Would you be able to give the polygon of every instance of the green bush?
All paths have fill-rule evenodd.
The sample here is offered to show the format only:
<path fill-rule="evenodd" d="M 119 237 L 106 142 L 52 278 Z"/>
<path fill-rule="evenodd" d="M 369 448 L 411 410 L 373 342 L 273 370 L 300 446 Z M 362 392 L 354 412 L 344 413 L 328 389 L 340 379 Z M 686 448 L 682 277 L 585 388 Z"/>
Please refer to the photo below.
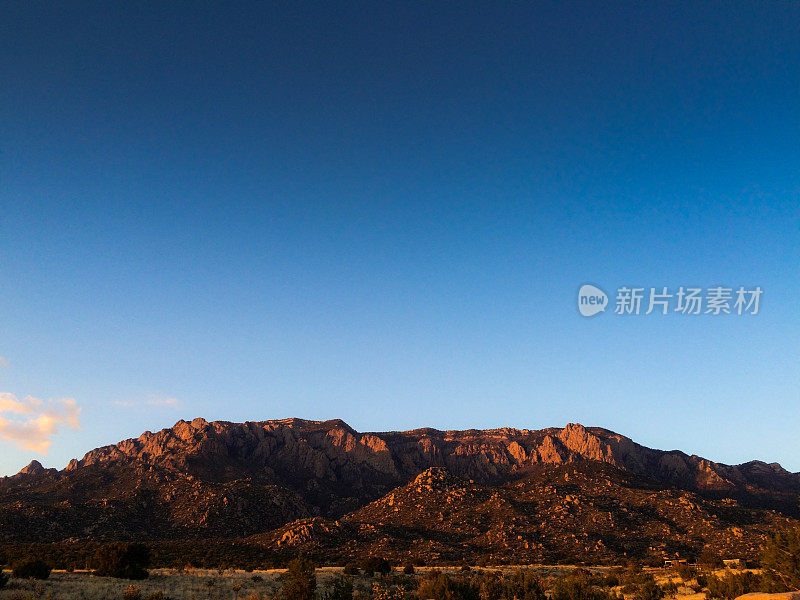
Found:
<path fill-rule="evenodd" d="M 656 583 L 652 575 L 643 571 L 628 570 L 622 578 L 622 591 L 626 594 L 635 594 L 644 586 L 649 586 Z"/>
<path fill-rule="evenodd" d="M 602 579 L 602 585 L 605 587 L 614 587 L 620 584 L 619 576 L 615 573 L 611 572 L 606 574 Z"/>
<path fill-rule="evenodd" d="M 127 588 L 124 593 L 124 600 L 141 600 L 142 596 L 141 590 L 135 585 L 131 584 Z"/>
<path fill-rule="evenodd" d="M 471 586 L 477 590 L 481 600 L 546 600 L 545 588 L 541 580 L 533 571 L 525 569 L 519 569 L 505 574 L 497 571 L 482 572 L 473 576 L 470 582 Z"/>
<path fill-rule="evenodd" d="M 373 556 L 366 559 L 362 562 L 361 566 L 363 570 L 369 577 L 376 573 L 387 574 L 391 572 L 391 566 L 387 560 L 382 558 Z"/>
<path fill-rule="evenodd" d="M 345 575 L 360 575 L 360 569 L 357 563 L 353 562 L 348 562 L 344 567 L 343 571 Z"/>
<path fill-rule="evenodd" d="M 678 588 L 678 584 L 671 580 L 661 586 L 661 588 L 666 595 L 673 596 L 677 595 Z"/>
<path fill-rule="evenodd" d="M 747 593 L 759 591 L 769 591 L 764 589 L 762 578 L 754 573 L 747 571 L 739 573 L 728 572 L 721 578 L 713 575 L 708 578 L 707 585 L 710 597 L 732 600 L 737 597 Z"/>
<path fill-rule="evenodd" d="M 450 577 L 443 573 L 434 572 L 420 582 L 418 593 L 418 597 L 427 600 L 480 600 L 480 596 L 477 587 L 473 586 L 469 581 Z"/>
<path fill-rule="evenodd" d="M 696 562 L 700 565 L 714 569 L 723 567 L 724 565 L 721 557 L 706 547 L 697 558 Z"/>
<path fill-rule="evenodd" d="M 634 595 L 634 600 L 661 600 L 665 594 L 664 590 L 651 578 L 639 585 Z"/>
<path fill-rule="evenodd" d="M 676 568 L 676 571 L 683 581 L 690 581 L 696 577 L 696 570 L 687 564 L 683 563 L 679 563 Z"/>
<path fill-rule="evenodd" d="M 612 597 L 608 592 L 600 587 L 602 579 L 594 576 L 584 569 L 576 569 L 565 576 L 559 578 L 553 583 L 550 596 L 550 600 L 608 600 Z"/>
<path fill-rule="evenodd" d="M 13 571 L 14 578 L 29 579 L 47 580 L 52 570 L 49 565 L 43 561 L 38 559 L 27 559 L 14 566 Z"/>
<path fill-rule="evenodd" d="M 768 541 L 764 548 L 761 562 L 765 570 L 765 577 L 768 583 L 772 584 L 772 588 L 800 589 L 800 527 L 796 527 L 776 532 L 774 536 Z"/>
<path fill-rule="evenodd" d="M 541 580 L 532 572 L 527 570 L 517 570 L 512 574 L 503 578 L 503 587 L 502 598 L 509 600 L 545 600 L 546 596 Z"/>
<path fill-rule="evenodd" d="M 281 593 L 284 600 L 314 600 L 316 585 L 316 580 L 315 567 L 312 561 L 306 558 L 300 557 L 289 562 L 287 570 L 281 575 L 282 586 Z"/>
<path fill-rule="evenodd" d="M 96 575 L 135 580 L 140 580 L 148 577 L 148 568 L 150 561 L 150 549 L 142 543 L 115 543 L 103 546 L 96 551 L 94 565 Z"/>
<path fill-rule="evenodd" d="M 324 595 L 325 600 L 353 600 L 354 587 L 351 576 L 346 575 L 341 575 L 334 577 Z"/>

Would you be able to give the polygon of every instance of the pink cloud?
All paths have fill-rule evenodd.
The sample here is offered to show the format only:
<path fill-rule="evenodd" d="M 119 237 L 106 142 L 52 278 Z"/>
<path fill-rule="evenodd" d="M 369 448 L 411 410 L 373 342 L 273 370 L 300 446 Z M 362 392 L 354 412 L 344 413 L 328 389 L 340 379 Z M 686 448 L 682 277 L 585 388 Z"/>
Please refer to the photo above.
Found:
<path fill-rule="evenodd" d="M 63 425 L 72 429 L 80 429 L 79 417 L 81 409 L 73 398 L 60 399 L 44 402 L 29 395 L 20 401 L 11 393 L 0 393 L 0 439 L 14 443 L 21 448 L 43 454 L 47 454 L 53 437 L 58 433 L 59 427 Z"/>

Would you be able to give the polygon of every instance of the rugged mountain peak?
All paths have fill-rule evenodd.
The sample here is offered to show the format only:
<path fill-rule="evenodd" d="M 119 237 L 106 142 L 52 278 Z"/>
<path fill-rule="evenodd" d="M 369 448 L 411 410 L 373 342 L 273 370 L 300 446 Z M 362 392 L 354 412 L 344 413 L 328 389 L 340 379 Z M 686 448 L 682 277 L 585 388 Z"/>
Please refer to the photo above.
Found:
<path fill-rule="evenodd" d="M 32 460 L 28 465 L 19 471 L 18 475 L 37 475 L 42 474 L 47 471 L 41 464 L 38 460 Z"/>
<path fill-rule="evenodd" d="M 604 439 L 592 431 L 578 423 L 570 423 L 561 430 L 557 436 L 568 450 L 584 459 L 593 460 L 618 465 L 620 462 L 610 444 Z"/>

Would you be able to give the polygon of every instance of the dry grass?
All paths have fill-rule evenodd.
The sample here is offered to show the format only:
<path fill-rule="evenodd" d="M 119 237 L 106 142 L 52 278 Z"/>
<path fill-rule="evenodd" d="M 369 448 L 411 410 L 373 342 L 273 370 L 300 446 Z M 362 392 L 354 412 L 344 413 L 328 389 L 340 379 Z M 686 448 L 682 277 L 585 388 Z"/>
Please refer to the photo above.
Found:
<path fill-rule="evenodd" d="M 0 591 L 0 600 L 149 600 L 248 600 L 274 600 L 280 588 L 280 569 L 249 572 L 238 570 L 215 570 L 193 569 L 182 571 L 167 569 L 151 569 L 149 579 L 134 582 L 127 580 L 94 576 L 90 572 L 80 571 L 69 573 L 62 571 L 54 571 L 48 580 L 39 582 L 15 579 L 11 579 L 6 588 Z M 323 567 L 317 569 L 317 585 L 319 598 L 329 585 L 329 581 L 343 570 L 339 567 Z M 532 568 L 543 578 L 558 577 L 572 570 L 573 566 L 561 565 L 557 566 L 537 565 Z M 367 598 L 374 580 L 370 578 L 359 577 L 354 580 L 357 598 Z M 674 574 L 656 570 L 652 570 L 661 584 L 669 580 L 680 581 Z M 416 567 L 416 577 L 422 577 L 434 567 Z M 511 572 L 520 568 L 519 566 L 502 566 L 491 569 Z M 440 571 L 456 573 L 461 570 L 457 567 L 438 567 Z M 592 571 L 607 572 L 610 567 L 592 567 Z M 703 600 L 699 597 L 681 597 L 681 600 Z M 131 585 L 136 586 L 132 594 L 128 589 Z"/>
<path fill-rule="evenodd" d="M 214 570 L 194 569 L 183 571 L 168 569 L 151 569 L 149 578 L 141 581 L 133 581 L 96 576 L 82 570 L 71 573 L 54 570 L 48 580 L 38 582 L 18 579 L 11 579 L 6 588 L 0 591 L 0 600 L 146 600 L 153 595 L 162 594 L 164 600 L 273 600 L 280 588 L 279 577 L 283 570 L 269 570 L 249 572 L 238 570 Z M 336 567 L 317 568 L 318 591 L 323 591 L 329 584 L 329 580 L 343 570 Z M 372 585 L 372 579 L 362 579 L 356 582 L 356 588 L 366 592 Z M 128 591 L 131 584 L 138 590 L 132 594 Z"/>
<path fill-rule="evenodd" d="M 152 595 L 163 594 L 164 600 L 225 600 L 273 598 L 280 586 L 277 579 L 278 572 L 262 572 L 246 573 L 242 571 L 195 571 L 181 572 L 162 570 L 153 570 L 148 579 L 134 582 L 104 577 L 99 577 L 83 572 L 68 573 L 62 572 L 53 572 L 48 580 L 39 582 L 12 579 L 4 590 L 0 590 L 0 600 L 146 600 Z M 128 592 L 132 584 L 138 592 Z M 261 576 L 261 581 L 253 579 Z"/>

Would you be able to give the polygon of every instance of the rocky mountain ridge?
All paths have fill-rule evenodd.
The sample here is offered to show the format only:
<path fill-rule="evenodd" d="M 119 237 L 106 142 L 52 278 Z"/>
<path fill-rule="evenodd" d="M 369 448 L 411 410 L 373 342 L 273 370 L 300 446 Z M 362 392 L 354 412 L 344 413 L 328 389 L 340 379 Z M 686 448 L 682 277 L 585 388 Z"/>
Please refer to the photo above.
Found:
<path fill-rule="evenodd" d="M 800 489 L 800 473 L 789 473 L 778 464 L 753 461 L 738 465 L 725 465 L 679 451 L 664 451 L 647 448 L 621 435 L 601 428 L 570 424 L 564 427 L 535 430 L 507 428 L 480 430 L 444 431 L 428 428 L 400 432 L 358 433 L 341 420 L 310 421 L 297 418 L 247 423 L 211 422 L 199 418 L 189 422 L 180 420 L 175 426 L 88 452 L 82 459 L 71 461 L 66 470 L 71 471 L 93 465 L 136 461 L 184 470 L 197 476 L 225 480 L 246 474 L 264 478 L 276 478 L 283 470 L 298 468 L 317 479 L 334 481 L 351 479 L 354 465 L 380 480 L 402 483 L 430 466 L 444 466 L 454 473 L 486 481 L 505 478 L 536 464 L 559 464 L 581 460 L 603 462 L 631 472 L 690 489 L 724 491 L 740 489 L 795 492 Z"/>
<path fill-rule="evenodd" d="M 709 545 L 750 554 L 773 524 L 797 517 L 800 478 L 777 465 L 756 461 L 730 466 L 678 451 L 653 450 L 606 429 L 570 424 L 562 428 L 443 431 L 429 428 L 398 432 L 357 432 L 341 420 L 319 421 L 292 419 L 239 423 L 198 419 L 90 451 L 61 471 L 45 469 L 35 460 L 17 475 L 0 479 L 0 541 L 58 541 L 66 539 L 151 539 L 248 538 L 279 551 L 319 552 L 322 557 L 369 548 L 390 554 L 423 553 L 436 560 L 461 554 L 501 557 L 511 552 L 531 559 L 567 557 L 576 552 L 607 561 L 626 553 L 683 551 Z M 638 531 L 650 531 L 651 542 L 642 548 Z"/>

